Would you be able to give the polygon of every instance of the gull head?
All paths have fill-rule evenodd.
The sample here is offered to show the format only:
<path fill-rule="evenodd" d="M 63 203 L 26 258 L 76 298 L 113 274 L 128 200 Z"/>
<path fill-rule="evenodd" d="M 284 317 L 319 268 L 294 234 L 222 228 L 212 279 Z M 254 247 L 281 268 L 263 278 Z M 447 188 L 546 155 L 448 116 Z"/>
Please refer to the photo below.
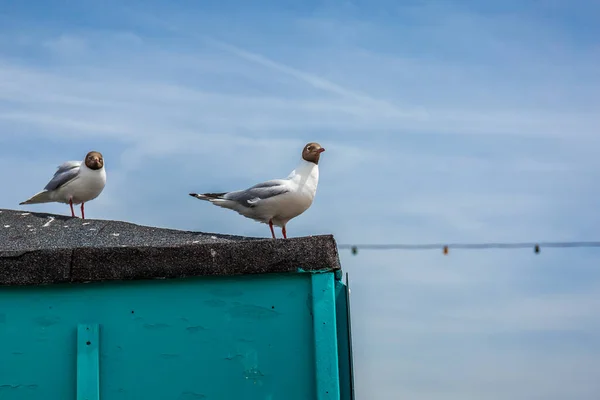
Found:
<path fill-rule="evenodd" d="M 85 164 L 89 169 L 94 170 L 99 170 L 103 168 L 104 164 L 103 155 L 99 152 L 95 151 L 91 151 L 86 155 L 85 160 Z"/>
<path fill-rule="evenodd" d="M 306 161 L 311 162 L 315 164 L 318 164 L 320 157 L 321 153 L 325 151 L 325 148 L 321 147 L 321 145 L 315 142 L 307 143 L 303 149 L 302 158 Z"/>

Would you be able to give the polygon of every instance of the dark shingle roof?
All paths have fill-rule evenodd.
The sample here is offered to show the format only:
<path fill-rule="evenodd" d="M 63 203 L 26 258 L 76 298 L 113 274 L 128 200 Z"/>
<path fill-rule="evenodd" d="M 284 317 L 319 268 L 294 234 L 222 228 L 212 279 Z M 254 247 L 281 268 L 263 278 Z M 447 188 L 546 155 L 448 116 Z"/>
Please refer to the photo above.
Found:
<path fill-rule="evenodd" d="M 0 209 L 0 285 L 28 285 L 109 280 L 149 279 L 212 275 L 229 275 L 304 271 L 327 271 L 340 269 L 337 247 L 333 236 L 329 235 L 274 240 L 212 234 L 148 227 L 119 221 L 101 220 L 84 220 L 57 215 Z"/>

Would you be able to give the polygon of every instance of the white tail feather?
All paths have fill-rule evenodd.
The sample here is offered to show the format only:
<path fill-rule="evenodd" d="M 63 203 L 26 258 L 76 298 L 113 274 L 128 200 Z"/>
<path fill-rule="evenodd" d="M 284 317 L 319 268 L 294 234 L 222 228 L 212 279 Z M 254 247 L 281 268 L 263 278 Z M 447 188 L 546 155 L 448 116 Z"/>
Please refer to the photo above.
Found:
<path fill-rule="evenodd" d="M 29 204 L 33 204 L 44 203 L 53 202 L 54 200 L 53 192 L 47 191 L 42 191 L 34 195 L 29 199 L 25 201 L 20 203 L 20 205 Z"/>

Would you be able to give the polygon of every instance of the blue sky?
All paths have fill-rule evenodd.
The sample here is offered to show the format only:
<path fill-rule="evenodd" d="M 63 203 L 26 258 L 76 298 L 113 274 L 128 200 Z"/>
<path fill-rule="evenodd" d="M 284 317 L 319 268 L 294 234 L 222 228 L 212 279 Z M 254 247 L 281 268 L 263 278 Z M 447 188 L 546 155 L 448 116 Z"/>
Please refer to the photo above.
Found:
<path fill-rule="evenodd" d="M 333 233 L 339 243 L 403 243 L 484 241 L 598 240 L 600 182 L 600 114 L 600 4 L 595 1 L 404 1 L 203 2 L 191 1 L 0 1 L 0 173 L 6 189 L 0 197 L 0 207 L 69 214 L 67 205 L 17 206 L 43 187 L 61 161 L 81 159 L 91 148 L 104 153 L 109 182 L 102 196 L 86 206 L 86 216 L 181 229 L 269 237 L 268 227 L 189 197 L 188 192 L 218 191 L 242 188 L 263 180 L 286 176 L 295 166 L 304 143 L 317 140 L 328 150 L 322 156 L 320 184 L 313 208 L 287 226 L 289 236 Z M 358 399 L 596 399 L 600 390 L 600 253 L 595 249 L 544 250 L 537 256 L 531 250 L 470 252 L 455 250 L 447 258 L 437 252 L 361 251 L 357 257 L 342 251 L 341 260 L 352 281 L 355 366 Z"/>

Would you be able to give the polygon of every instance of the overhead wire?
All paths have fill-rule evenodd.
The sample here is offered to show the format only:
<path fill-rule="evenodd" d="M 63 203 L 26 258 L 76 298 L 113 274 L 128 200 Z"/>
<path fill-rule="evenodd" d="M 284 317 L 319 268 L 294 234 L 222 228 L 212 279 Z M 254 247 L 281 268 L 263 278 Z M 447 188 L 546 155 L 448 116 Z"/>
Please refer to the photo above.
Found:
<path fill-rule="evenodd" d="M 552 241 L 550 242 L 504 242 L 464 243 L 440 243 L 418 244 L 342 244 L 338 245 L 338 249 L 350 249 L 353 255 L 357 255 L 359 250 L 440 250 L 444 255 L 448 255 L 450 249 L 474 250 L 497 249 L 520 249 L 531 248 L 536 254 L 540 253 L 541 248 L 600 248 L 600 241 Z"/>

